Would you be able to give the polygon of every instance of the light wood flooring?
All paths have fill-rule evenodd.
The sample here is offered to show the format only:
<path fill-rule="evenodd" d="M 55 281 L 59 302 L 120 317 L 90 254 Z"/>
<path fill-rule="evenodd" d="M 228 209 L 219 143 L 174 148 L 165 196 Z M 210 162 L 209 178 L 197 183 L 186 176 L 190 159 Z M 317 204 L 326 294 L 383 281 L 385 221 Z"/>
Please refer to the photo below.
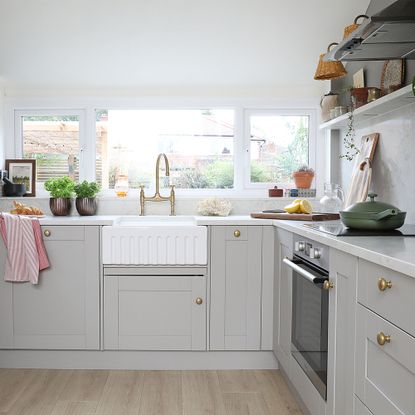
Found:
<path fill-rule="evenodd" d="M 92 415 L 216 415 L 297 415 L 302 414 L 279 372 L 275 370 L 205 371 L 122 371 L 90 370 L 50 370 L 0 369 L 0 415 Z"/>

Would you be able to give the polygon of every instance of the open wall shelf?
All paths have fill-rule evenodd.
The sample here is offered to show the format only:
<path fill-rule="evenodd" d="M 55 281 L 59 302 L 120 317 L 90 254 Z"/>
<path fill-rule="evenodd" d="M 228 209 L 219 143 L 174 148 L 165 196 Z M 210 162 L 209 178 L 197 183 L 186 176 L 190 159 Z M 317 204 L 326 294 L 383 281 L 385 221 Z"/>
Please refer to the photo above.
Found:
<path fill-rule="evenodd" d="M 415 103 L 415 97 L 412 91 L 412 85 L 408 85 L 394 92 L 380 98 L 359 108 L 354 111 L 354 121 L 355 125 L 372 119 Z M 348 126 L 350 112 L 341 116 L 326 122 L 319 126 L 319 130 L 328 129 L 340 129 Z"/>

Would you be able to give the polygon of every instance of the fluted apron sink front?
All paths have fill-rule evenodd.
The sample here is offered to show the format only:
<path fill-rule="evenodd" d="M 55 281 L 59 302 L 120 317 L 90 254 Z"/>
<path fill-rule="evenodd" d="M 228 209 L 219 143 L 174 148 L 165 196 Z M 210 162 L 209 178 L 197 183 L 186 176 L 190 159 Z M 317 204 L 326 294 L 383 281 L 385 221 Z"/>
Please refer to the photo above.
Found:
<path fill-rule="evenodd" d="M 194 218 L 190 216 L 124 216 L 118 218 L 112 226 L 104 226 L 102 234 L 103 260 L 103 265 L 207 265 L 207 228 L 203 226 L 197 226 Z"/>

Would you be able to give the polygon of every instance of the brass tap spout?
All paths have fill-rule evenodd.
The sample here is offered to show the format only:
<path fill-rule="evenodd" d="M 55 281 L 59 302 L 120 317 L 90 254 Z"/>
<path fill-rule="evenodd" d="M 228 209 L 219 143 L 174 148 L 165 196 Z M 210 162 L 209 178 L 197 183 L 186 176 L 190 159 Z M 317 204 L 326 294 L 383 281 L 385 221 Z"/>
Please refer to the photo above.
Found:
<path fill-rule="evenodd" d="M 170 169 L 169 162 L 167 156 L 163 153 L 162 153 L 158 155 L 156 163 L 156 189 L 155 196 L 157 196 L 157 195 L 161 197 L 159 189 L 160 187 L 160 162 L 161 158 L 164 158 L 166 171 L 164 176 L 169 177 L 170 175 Z"/>
<path fill-rule="evenodd" d="M 145 201 L 152 201 L 156 202 L 163 201 L 170 201 L 171 211 L 171 215 L 175 215 L 175 196 L 174 185 L 170 185 L 171 190 L 169 196 L 161 196 L 160 191 L 160 159 L 164 158 L 166 170 L 165 174 L 166 178 L 170 176 L 170 169 L 169 162 L 167 156 L 163 153 L 158 155 L 156 163 L 156 190 L 154 195 L 150 197 L 146 197 L 144 191 L 144 186 L 140 185 L 140 215 L 143 216 L 144 214 Z"/>

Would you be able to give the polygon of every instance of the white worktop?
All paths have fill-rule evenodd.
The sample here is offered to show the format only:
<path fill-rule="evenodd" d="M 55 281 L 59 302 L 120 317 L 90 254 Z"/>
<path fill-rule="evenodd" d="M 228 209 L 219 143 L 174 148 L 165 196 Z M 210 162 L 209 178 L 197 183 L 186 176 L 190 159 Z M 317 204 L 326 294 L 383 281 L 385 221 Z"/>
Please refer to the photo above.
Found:
<path fill-rule="evenodd" d="M 262 225 L 276 226 L 287 230 L 350 254 L 384 266 L 399 272 L 415 277 L 415 237 L 337 237 L 326 234 L 302 226 L 305 222 L 262 219 L 254 219 L 247 215 L 239 216 L 217 217 L 196 216 L 196 225 L 212 226 L 229 225 L 233 226 Z M 64 226 L 68 225 L 93 226 L 112 225 L 119 216 L 89 216 L 48 217 L 50 216 L 40 219 L 41 226 L 60 225 Z"/>

